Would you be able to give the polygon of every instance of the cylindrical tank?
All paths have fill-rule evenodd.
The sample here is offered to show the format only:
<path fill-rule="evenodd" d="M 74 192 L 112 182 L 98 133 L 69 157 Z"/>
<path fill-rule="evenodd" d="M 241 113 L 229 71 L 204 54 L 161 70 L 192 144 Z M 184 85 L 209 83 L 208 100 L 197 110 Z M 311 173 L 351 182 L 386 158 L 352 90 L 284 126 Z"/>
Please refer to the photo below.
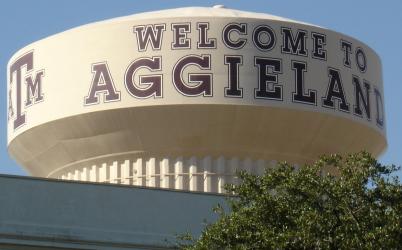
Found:
<path fill-rule="evenodd" d="M 287 161 L 293 164 L 301 164 L 312 161 L 324 153 L 348 153 L 364 149 L 378 156 L 386 147 L 384 104 L 381 64 L 378 56 L 371 48 L 351 37 L 317 26 L 270 15 L 227 9 L 221 6 L 211 8 L 197 7 L 157 11 L 117 18 L 78 27 L 49 37 L 22 48 L 10 60 L 8 66 L 8 146 L 10 155 L 34 176 L 75 180 L 106 182 L 207 192 L 222 192 L 223 183 L 233 182 L 235 169 L 245 169 L 257 174 L 278 161 Z"/>

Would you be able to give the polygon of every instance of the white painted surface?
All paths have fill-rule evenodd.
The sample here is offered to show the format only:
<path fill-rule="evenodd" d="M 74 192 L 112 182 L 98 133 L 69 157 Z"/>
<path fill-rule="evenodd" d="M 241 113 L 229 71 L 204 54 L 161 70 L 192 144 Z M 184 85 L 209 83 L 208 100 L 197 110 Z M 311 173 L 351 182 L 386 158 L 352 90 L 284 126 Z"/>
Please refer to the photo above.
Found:
<path fill-rule="evenodd" d="M 227 159 L 236 158 L 241 162 L 248 157 L 251 162 L 239 163 L 241 168 L 260 173 L 265 162 L 275 160 L 301 164 L 311 162 L 321 154 L 355 152 L 364 149 L 378 156 L 386 147 L 386 128 L 379 126 L 376 117 L 382 112 L 373 90 L 378 90 L 378 98 L 383 98 L 382 72 L 380 59 L 374 51 L 363 43 L 346 35 L 316 26 L 270 15 L 219 8 L 185 8 L 147 13 L 108 20 L 75 28 L 33 43 L 20 50 L 10 59 L 7 84 L 9 93 L 8 145 L 10 154 L 34 176 L 63 178 L 79 180 L 88 179 L 82 167 L 92 167 L 89 174 L 91 181 L 132 184 L 142 186 L 171 186 L 183 190 L 208 190 L 222 193 L 222 185 L 232 180 L 233 168 L 228 167 Z M 333 98 L 333 107 L 323 106 L 323 99 L 329 91 L 329 69 L 335 69 L 339 72 L 349 110 L 339 110 L 340 98 Z M 354 114 L 353 110 L 356 100 L 353 75 L 370 84 L 369 99 L 371 118 Z M 235 98 L 227 94 L 230 70 L 224 59 L 233 55 L 241 57 L 238 84 L 243 93 Z M 304 83 L 303 96 L 316 92 L 316 103 L 308 104 L 294 100 L 297 73 L 292 65 L 295 61 L 307 64 L 303 77 Z M 305 42 L 306 54 L 290 53 L 282 50 L 285 43 L 284 26 L 294 35 L 306 31 Z M 148 45 L 141 49 L 138 27 L 157 25 L 163 30 L 160 46 Z M 139 80 L 151 75 L 161 79 L 161 93 L 141 97 L 129 91 L 130 87 L 142 90 L 149 88 L 150 82 Z M 210 79 L 210 93 L 184 93 L 175 82 L 180 78 L 188 88 L 201 87 L 201 80 L 190 82 L 191 75 Z M 190 41 L 187 49 L 175 49 L 172 44 L 176 39 L 174 26 L 178 23 L 188 24 L 189 29 L 181 39 Z M 116 98 L 108 100 L 104 89 L 91 96 L 98 101 L 86 102 L 94 85 L 106 85 L 107 74 L 113 83 Z M 228 35 L 230 41 L 246 41 L 242 48 L 232 48 L 223 38 L 225 28 L 234 23 L 244 24 L 246 31 L 242 33 L 235 30 Z M 312 54 L 315 44 L 312 35 L 319 33 L 326 37 L 320 49 L 327 53 L 325 59 L 317 59 Z M 160 66 L 152 70 L 144 66 L 129 74 L 132 65 L 144 58 L 151 59 L 160 58 Z M 217 45 L 210 48 L 200 48 L 199 23 L 208 23 L 206 36 Z M 178 76 L 173 73 L 181 61 L 192 56 L 208 61 L 208 66 L 201 67 L 193 62 L 180 70 Z M 340 44 L 343 39 L 353 44 L 350 54 L 351 66 L 345 66 L 345 54 Z M 281 90 L 280 98 L 256 96 L 260 86 L 265 86 L 268 91 Z M 27 99 L 35 79 L 40 79 L 43 99 L 35 101 L 35 94 L 39 95 L 39 89 Z M 365 52 L 367 70 L 359 70 L 357 54 L 359 47 Z M 264 67 L 256 62 L 261 59 L 277 61 L 282 67 L 275 71 L 273 65 L 265 66 L 266 73 L 261 73 Z M 32 69 L 27 71 L 28 65 L 18 65 L 19 60 L 31 54 Z M 263 26 L 275 34 L 267 39 L 267 32 L 254 36 L 254 32 Z M 257 46 L 258 39 L 267 44 L 270 39 L 276 39 L 269 50 Z M 211 157 L 211 167 L 218 166 L 210 175 L 204 157 Z M 100 74 L 93 68 L 97 65 L 103 65 L 108 69 Z M 129 167 L 121 168 L 125 160 L 131 161 Z M 161 167 L 160 161 L 165 158 L 170 160 Z M 264 79 L 261 74 L 270 75 L 271 80 Z M 32 85 L 27 85 L 27 79 L 31 79 Z M 26 120 L 17 123 L 23 115 Z M 131 155 L 127 159 L 122 155 Z"/>
<path fill-rule="evenodd" d="M 208 156 L 202 158 L 194 157 L 178 157 L 174 160 L 169 160 L 163 157 L 160 159 L 154 157 L 146 158 L 142 158 L 122 159 L 120 162 L 114 161 L 109 164 L 105 163 L 101 163 L 92 167 L 100 169 L 92 171 L 95 176 L 86 177 L 87 167 L 74 165 L 68 169 L 64 169 L 53 176 L 55 178 L 69 180 L 91 181 L 102 180 L 101 182 L 112 183 L 119 183 L 127 185 L 168 188 L 173 188 L 179 190 L 204 192 L 225 193 L 224 184 L 237 183 L 236 170 L 245 170 L 253 174 L 262 175 L 266 167 L 273 167 L 275 162 L 260 160 L 254 161 L 247 159 L 240 161 L 237 157 L 230 158 L 226 158 L 222 156 L 215 158 Z M 110 178 L 105 178 L 105 169 L 110 169 Z M 142 162 L 146 162 L 146 167 L 142 167 Z M 128 173 L 135 173 L 133 176 Z M 99 172 L 99 177 L 95 174 Z M 74 175 L 69 172 L 73 171 Z M 122 172 L 122 175 L 117 174 Z"/>

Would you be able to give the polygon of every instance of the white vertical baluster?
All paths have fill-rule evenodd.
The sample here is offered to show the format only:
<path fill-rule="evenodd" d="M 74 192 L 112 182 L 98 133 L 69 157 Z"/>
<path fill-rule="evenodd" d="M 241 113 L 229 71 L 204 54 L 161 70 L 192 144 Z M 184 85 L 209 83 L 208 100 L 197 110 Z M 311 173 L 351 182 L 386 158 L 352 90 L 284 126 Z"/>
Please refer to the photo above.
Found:
<path fill-rule="evenodd" d="M 109 182 L 112 183 L 119 183 L 118 178 L 119 178 L 119 174 L 118 163 L 117 161 L 114 161 L 112 165 L 109 167 L 110 173 L 110 178 Z"/>
<path fill-rule="evenodd" d="M 236 184 L 238 183 L 237 180 L 236 173 L 239 169 L 240 170 L 239 164 L 239 160 L 236 158 L 232 158 L 230 161 L 229 165 L 227 166 L 228 170 L 227 169 L 228 175 L 228 183 L 232 184 Z"/>
<path fill-rule="evenodd" d="M 146 186 L 150 187 L 154 187 L 156 186 L 155 175 L 155 170 L 156 166 L 155 162 L 156 162 L 154 157 L 151 157 L 146 163 Z"/>
<path fill-rule="evenodd" d="M 124 184 L 128 185 L 132 184 L 132 180 L 130 176 L 130 160 L 125 160 L 123 164 L 121 164 L 121 183 Z"/>
<path fill-rule="evenodd" d="M 175 189 L 180 189 L 182 190 L 184 185 L 183 178 L 183 159 L 180 157 L 176 159 L 176 162 L 174 167 L 175 169 Z"/>
<path fill-rule="evenodd" d="M 171 180 L 169 164 L 169 159 L 165 158 L 161 161 L 160 165 L 161 167 L 160 171 L 161 183 L 161 187 L 164 188 L 169 188 L 171 184 Z"/>
<path fill-rule="evenodd" d="M 143 169 L 142 158 L 139 158 L 135 161 L 134 166 L 134 176 L 135 176 L 134 180 L 136 180 L 136 184 L 135 182 L 134 185 L 143 186 L 145 186 L 145 172 L 144 174 Z"/>
<path fill-rule="evenodd" d="M 196 157 L 191 157 L 189 161 L 189 190 L 192 191 L 199 191 L 198 188 L 199 178 L 197 174 L 197 162 Z"/>
<path fill-rule="evenodd" d="M 204 180 L 203 187 L 204 192 L 212 192 L 212 161 L 210 156 L 206 157 L 204 157 L 202 161 L 202 167 L 204 170 Z"/>
<path fill-rule="evenodd" d="M 96 165 L 93 165 L 90 170 L 90 181 L 93 182 L 98 182 L 99 180 L 99 170 Z"/>
<path fill-rule="evenodd" d="M 75 170 L 74 173 L 74 177 L 72 178 L 76 181 L 79 181 L 81 177 L 80 172 L 79 170 Z"/>
<path fill-rule="evenodd" d="M 81 180 L 84 181 L 89 181 L 89 177 L 90 173 L 89 174 L 89 169 L 88 167 L 84 167 L 82 170 L 81 175 Z"/>
<path fill-rule="evenodd" d="M 224 186 L 226 182 L 225 169 L 225 158 L 222 156 L 216 160 L 216 170 L 218 178 L 217 185 L 217 189 L 218 193 L 224 193 Z"/>

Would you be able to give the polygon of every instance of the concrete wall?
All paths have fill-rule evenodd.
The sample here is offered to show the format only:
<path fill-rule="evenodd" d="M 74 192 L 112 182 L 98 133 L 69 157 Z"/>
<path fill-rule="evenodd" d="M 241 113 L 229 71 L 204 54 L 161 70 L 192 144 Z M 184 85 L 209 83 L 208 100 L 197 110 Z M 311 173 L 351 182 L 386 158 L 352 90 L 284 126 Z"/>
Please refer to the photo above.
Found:
<path fill-rule="evenodd" d="M 85 183 L 23 177 L 0 175 L 0 249 L 109 249 L 160 249 L 170 248 L 172 243 L 176 241 L 175 235 L 187 232 L 197 235 L 201 232 L 205 219 L 211 222 L 216 218 L 211 209 L 218 203 L 224 204 L 224 196 L 218 195 L 125 186 L 120 185 Z"/>

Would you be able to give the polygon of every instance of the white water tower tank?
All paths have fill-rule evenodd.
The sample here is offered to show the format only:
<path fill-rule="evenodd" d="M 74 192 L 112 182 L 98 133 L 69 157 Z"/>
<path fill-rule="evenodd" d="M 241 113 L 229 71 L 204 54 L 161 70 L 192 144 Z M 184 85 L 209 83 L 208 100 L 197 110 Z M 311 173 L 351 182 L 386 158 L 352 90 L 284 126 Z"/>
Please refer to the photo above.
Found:
<path fill-rule="evenodd" d="M 49 37 L 22 48 L 10 59 L 8 67 L 8 146 L 10 155 L 30 173 L 35 176 L 73 180 L 92 181 L 209 192 L 223 192 L 222 184 L 234 181 L 234 169 L 245 169 L 258 174 L 276 161 L 287 161 L 293 164 L 301 164 L 312 161 L 322 154 L 355 152 L 364 149 L 378 156 L 386 147 L 386 140 L 382 75 L 380 59 L 372 49 L 354 38 L 317 26 L 266 14 L 246 12 L 216 6 L 212 8 L 196 7 L 165 10 L 132 15 L 81 26 Z"/>

